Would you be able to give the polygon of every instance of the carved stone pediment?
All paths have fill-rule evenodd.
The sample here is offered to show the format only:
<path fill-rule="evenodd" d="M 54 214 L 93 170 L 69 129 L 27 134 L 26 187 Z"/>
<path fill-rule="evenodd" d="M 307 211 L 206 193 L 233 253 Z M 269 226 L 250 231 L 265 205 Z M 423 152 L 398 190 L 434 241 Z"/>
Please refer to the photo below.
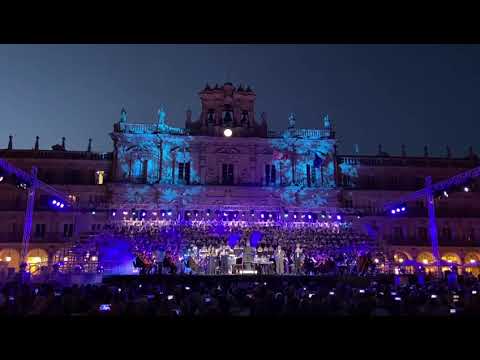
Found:
<path fill-rule="evenodd" d="M 232 154 L 240 154 L 240 150 L 236 148 L 232 147 L 220 147 L 215 150 L 215 153 Z"/>

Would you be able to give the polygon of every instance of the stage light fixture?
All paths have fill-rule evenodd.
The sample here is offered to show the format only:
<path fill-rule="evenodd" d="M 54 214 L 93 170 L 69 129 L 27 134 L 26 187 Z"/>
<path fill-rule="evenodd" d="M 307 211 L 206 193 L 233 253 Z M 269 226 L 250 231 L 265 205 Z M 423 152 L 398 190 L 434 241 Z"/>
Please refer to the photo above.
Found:
<path fill-rule="evenodd" d="M 288 218 L 289 214 L 288 216 L 288 213 L 285 213 L 284 216 L 286 218 Z"/>
<path fill-rule="evenodd" d="M 65 205 L 62 203 L 60 204 L 60 208 L 64 208 Z"/>
<path fill-rule="evenodd" d="M 228 128 L 224 130 L 224 136 L 227 137 L 231 137 L 233 133 L 231 129 Z"/>
<path fill-rule="evenodd" d="M 443 194 L 447 199 L 448 197 L 449 196 L 447 191 L 443 191 Z"/>
<path fill-rule="evenodd" d="M 312 220 L 312 215 L 310 213 L 308 216 L 309 221 L 311 218 Z"/>
<path fill-rule="evenodd" d="M 128 215 L 128 211 L 124 211 L 121 213 L 125 216 Z"/>
<path fill-rule="evenodd" d="M 464 192 L 470 192 L 470 188 L 467 186 L 464 187 Z"/>
<path fill-rule="evenodd" d="M 94 211 L 93 209 L 91 212 L 92 215 L 95 215 L 96 213 L 95 209 Z"/>
<path fill-rule="evenodd" d="M 264 214 L 262 212 L 261 214 L 261 218 L 263 219 L 264 218 Z"/>
<path fill-rule="evenodd" d="M 395 214 L 395 210 L 393 208 L 391 211 L 391 214 Z"/>
<path fill-rule="evenodd" d="M 157 216 L 158 215 L 157 212 L 152 212 L 153 217 L 154 216 Z"/>
<path fill-rule="evenodd" d="M 297 214 L 295 214 L 292 216 L 296 219 L 297 218 Z"/>
<path fill-rule="evenodd" d="M 341 220 L 342 219 L 341 215 L 338 215 L 336 216 L 337 220 Z"/>
<path fill-rule="evenodd" d="M 52 200 L 52 204 L 55 205 L 57 204 L 57 201 L 56 200 Z"/>
<path fill-rule="evenodd" d="M 168 211 L 167 214 L 169 216 L 173 215 L 172 214 L 172 211 Z"/>
<path fill-rule="evenodd" d="M 19 189 L 26 190 L 28 186 L 27 185 L 26 183 L 21 181 L 17 181 L 16 183 L 16 187 Z"/>
<path fill-rule="evenodd" d="M 270 212 L 268 215 L 271 219 L 272 215 Z"/>
<path fill-rule="evenodd" d="M 333 217 L 330 215 L 328 215 L 328 219 L 331 219 Z"/>

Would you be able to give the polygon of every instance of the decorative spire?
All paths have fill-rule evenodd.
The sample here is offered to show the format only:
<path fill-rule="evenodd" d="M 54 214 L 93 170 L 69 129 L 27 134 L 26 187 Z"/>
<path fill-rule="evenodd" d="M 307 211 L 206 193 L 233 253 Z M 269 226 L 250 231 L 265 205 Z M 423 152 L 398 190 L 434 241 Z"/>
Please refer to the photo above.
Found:
<path fill-rule="evenodd" d="M 250 86 L 248 85 L 247 84 L 246 92 L 252 92 L 252 90 Z"/>
<path fill-rule="evenodd" d="M 9 135 L 9 137 L 8 150 L 12 150 L 13 148 L 13 136 L 11 135 Z"/>
<path fill-rule="evenodd" d="M 92 148 L 92 140 L 93 139 L 89 138 L 87 152 L 91 152 Z"/>
<path fill-rule="evenodd" d="M 405 144 L 402 144 L 401 147 L 401 155 L 402 157 L 406 157 L 406 149 Z"/>
<path fill-rule="evenodd" d="M 192 111 L 189 109 L 187 109 L 186 114 L 186 119 L 187 123 L 190 123 L 191 121 L 192 115 Z"/>
<path fill-rule="evenodd" d="M 424 147 L 424 156 L 427 157 L 429 156 L 428 150 L 428 146 L 426 144 Z"/>
<path fill-rule="evenodd" d="M 446 152 L 447 158 L 451 158 L 451 150 L 449 146 L 447 144 L 446 148 Z"/>
<path fill-rule="evenodd" d="M 237 89 L 237 92 L 243 92 L 244 90 L 241 84 L 240 83 Z"/>
<path fill-rule="evenodd" d="M 382 149 L 382 145 L 380 143 L 378 146 L 378 155 L 382 155 L 383 153 Z"/>
<path fill-rule="evenodd" d="M 39 150 L 39 136 L 36 136 L 36 140 L 34 150 L 37 151 Z"/>
<path fill-rule="evenodd" d="M 358 144 L 354 144 L 354 151 L 357 156 L 359 153 L 359 146 Z"/>
<path fill-rule="evenodd" d="M 218 84 L 219 83 L 215 84 L 214 90 L 218 90 L 219 88 Z"/>
<path fill-rule="evenodd" d="M 126 108 L 122 108 L 120 116 L 120 123 L 126 123 L 127 121 L 127 113 L 125 109 Z"/>
<path fill-rule="evenodd" d="M 475 158 L 475 154 L 473 150 L 473 148 L 471 145 L 469 148 L 469 158 L 471 159 Z"/>
<path fill-rule="evenodd" d="M 206 85 L 204 89 L 204 91 L 208 91 L 211 90 L 210 86 L 207 82 Z"/>
<path fill-rule="evenodd" d="M 65 143 L 65 137 L 62 137 L 62 146 L 63 150 L 66 150 Z"/>

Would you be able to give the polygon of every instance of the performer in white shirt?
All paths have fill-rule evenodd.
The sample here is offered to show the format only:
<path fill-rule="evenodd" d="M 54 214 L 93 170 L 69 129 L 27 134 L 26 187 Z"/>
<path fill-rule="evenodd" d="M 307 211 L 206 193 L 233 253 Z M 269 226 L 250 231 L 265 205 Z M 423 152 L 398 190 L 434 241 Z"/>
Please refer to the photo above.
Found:
<path fill-rule="evenodd" d="M 294 254 L 294 260 L 295 272 L 296 274 L 300 274 L 302 269 L 303 251 L 301 248 L 299 243 L 297 243 L 296 248 Z"/>

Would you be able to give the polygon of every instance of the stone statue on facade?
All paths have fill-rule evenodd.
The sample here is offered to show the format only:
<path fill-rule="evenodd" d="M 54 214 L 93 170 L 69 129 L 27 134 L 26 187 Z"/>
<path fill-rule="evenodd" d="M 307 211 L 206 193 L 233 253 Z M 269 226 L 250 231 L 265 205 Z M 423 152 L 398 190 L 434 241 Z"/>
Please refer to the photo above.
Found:
<path fill-rule="evenodd" d="M 120 123 L 126 123 L 127 121 L 127 113 L 125 109 L 123 108 L 122 107 L 120 118 Z"/>
<path fill-rule="evenodd" d="M 158 125 L 161 126 L 165 125 L 166 115 L 166 113 L 164 107 L 162 106 L 158 111 Z"/>
<path fill-rule="evenodd" d="M 331 122 L 330 122 L 328 114 L 324 116 L 323 120 L 324 124 L 324 128 L 326 129 L 330 129 L 331 125 Z"/>
<path fill-rule="evenodd" d="M 295 128 L 296 122 L 295 116 L 294 113 L 290 113 L 289 117 L 288 118 L 288 128 L 291 129 Z"/>

